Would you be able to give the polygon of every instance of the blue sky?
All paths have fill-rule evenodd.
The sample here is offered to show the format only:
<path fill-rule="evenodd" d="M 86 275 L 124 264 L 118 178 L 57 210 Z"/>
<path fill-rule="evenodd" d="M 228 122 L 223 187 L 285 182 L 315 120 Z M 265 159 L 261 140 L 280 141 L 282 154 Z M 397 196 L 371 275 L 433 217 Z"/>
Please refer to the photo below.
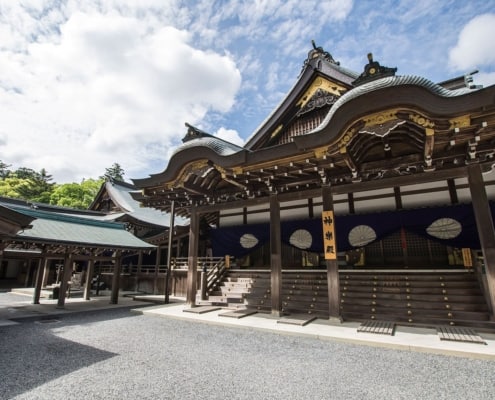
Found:
<path fill-rule="evenodd" d="M 198 1 L 162 0 L 0 0 L 0 159 L 15 168 L 22 166 L 39 170 L 44 167 L 60 183 L 98 177 L 116 161 L 124 168 L 126 180 L 145 177 L 163 170 L 172 152 L 186 132 L 185 122 L 241 145 L 282 99 L 298 77 L 313 40 L 347 68 L 361 72 L 370 51 L 383 66 L 397 67 L 399 75 L 421 75 L 437 83 L 476 70 L 475 83 L 487 86 L 495 83 L 495 2 L 483 0 L 352 1 L 348 0 L 313 1 L 309 0 Z"/>

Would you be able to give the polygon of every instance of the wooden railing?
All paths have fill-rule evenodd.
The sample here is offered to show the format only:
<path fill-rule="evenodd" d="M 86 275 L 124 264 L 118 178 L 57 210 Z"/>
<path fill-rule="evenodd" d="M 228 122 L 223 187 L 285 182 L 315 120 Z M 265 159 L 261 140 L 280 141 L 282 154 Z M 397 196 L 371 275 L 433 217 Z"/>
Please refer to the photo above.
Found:
<path fill-rule="evenodd" d="M 220 277 L 220 273 L 224 273 L 224 269 L 227 268 L 226 257 L 217 257 L 213 258 L 209 257 L 197 257 L 197 271 L 200 272 L 204 270 L 208 271 L 209 280 L 215 281 L 215 277 Z M 167 271 L 167 265 L 141 265 L 140 267 L 137 265 L 123 265 L 120 273 L 134 275 L 152 275 L 156 273 L 161 274 L 165 274 Z M 178 257 L 171 260 L 171 270 L 188 270 L 188 257 Z M 96 268 L 97 273 L 104 274 L 112 274 L 114 270 L 114 264 L 106 264 L 102 265 L 97 265 Z"/>
<path fill-rule="evenodd" d="M 211 292 L 221 280 L 227 272 L 226 259 L 224 258 L 218 258 L 214 266 L 207 269 L 206 274 L 206 293 Z"/>

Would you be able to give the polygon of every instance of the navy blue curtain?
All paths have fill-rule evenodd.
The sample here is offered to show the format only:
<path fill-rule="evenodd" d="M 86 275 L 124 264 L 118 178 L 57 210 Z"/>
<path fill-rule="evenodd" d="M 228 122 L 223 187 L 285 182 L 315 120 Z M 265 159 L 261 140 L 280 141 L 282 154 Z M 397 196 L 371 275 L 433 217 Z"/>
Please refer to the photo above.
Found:
<path fill-rule="evenodd" d="M 480 246 L 472 204 L 460 204 L 451 206 L 437 207 L 428 207 L 417 209 L 381 212 L 367 214 L 338 216 L 335 219 L 336 238 L 338 251 L 346 251 L 355 248 L 349 241 L 349 234 L 353 228 L 363 225 L 371 227 L 376 235 L 376 240 L 380 240 L 389 235 L 402 229 L 441 243 L 445 245 L 456 247 L 469 247 L 477 250 Z M 241 257 L 248 254 L 257 248 L 269 242 L 269 223 L 246 225 L 213 229 L 210 232 L 213 252 L 214 256 L 221 256 L 227 254 L 237 257 Z M 323 252 L 322 224 L 321 218 L 315 219 L 287 221 L 281 223 L 282 242 L 288 245 L 292 245 L 290 241 L 292 235 L 298 230 L 308 231 L 305 237 L 310 237 L 310 242 L 304 242 L 304 250 L 319 253 Z M 427 232 L 427 228 L 434 222 L 443 218 L 448 218 L 456 221 L 461 225 L 461 230 L 455 237 L 442 239 L 431 235 Z M 495 204 L 491 201 L 492 216 L 495 212 Z M 250 240 L 254 237 L 256 241 Z"/>

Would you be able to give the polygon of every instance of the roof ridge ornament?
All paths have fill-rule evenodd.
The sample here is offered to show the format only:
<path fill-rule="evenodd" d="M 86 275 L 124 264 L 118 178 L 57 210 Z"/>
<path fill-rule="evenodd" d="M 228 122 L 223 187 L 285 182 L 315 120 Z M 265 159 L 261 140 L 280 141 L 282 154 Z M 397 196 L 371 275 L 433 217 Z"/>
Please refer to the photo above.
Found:
<path fill-rule="evenodd" d="M 186 134 L 182 140 L 183 144 L 184 143 L 191 140 L 203 137 L 210 137 L 214 136 L 193 126 L 186 122 L 185 121 L 185 125 L 188 129 Z"/>
<path fill-rule="evenodd" d="M 304 65 L 308 64 L 311 60 L 320 57 L 331 63 L 338 65 L 340 65 L 340 62 L 334 60 L 334 59 L 330 53 L 326 51 L 320 46 L 317 47 L 314 40 L 311 41 L 313 48 L 313 49 L 309 51 L 308 56 L 304 63 Z"/>
<path fill-rule="evenodd" d="M 373 60 L 373 54 L 368 52 L 367 58 L 368 56 L 369 63 L 364 66 L 364 72 L 355 80 L 351 83 L 355 86 L 358 86 L 365 83 L 378 79 L 390 76 L 394 76 L 398 68 L 393 68 L 381 66 L 378 62 Z"/>

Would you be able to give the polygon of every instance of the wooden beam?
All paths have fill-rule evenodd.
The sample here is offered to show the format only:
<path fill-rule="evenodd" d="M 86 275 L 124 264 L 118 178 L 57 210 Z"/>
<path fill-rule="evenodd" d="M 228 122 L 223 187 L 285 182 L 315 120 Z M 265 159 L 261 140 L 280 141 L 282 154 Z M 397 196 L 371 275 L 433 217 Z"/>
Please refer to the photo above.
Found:
<path fill-rule="evenodd" d="M 48 262 L 46 259 L 42 258 L 38 260 L 38 263 L 35 277 L 35 281 L 32 304 L 40 304 L 41 291 L 43 282 L 43 272 L 45 264 Z"/>
<path fill-rule="evenodd" d="M 114 258 L 114 263 L 115 261 L 112 279 L 111 295 L 110 304 L 118 304 L 118 299 L 120 286 L 121 270 L 121 252 L 117 251 Z"/>
<path fill-rule="evenodd" d="M 164 301 L 165 305 L 169 303 L 169 290 L 171 275 L 171 263 L 172 257 L 174 229 L 175 211 L 175 204 L 172 200 L 171 207 L 169 225 L 168 236 L 167 259 L 167 267 L 165 277 L 164 294 L 165 296 Z"/>
<path fill-rule="evenodd" d="M 72 271 L 73 267 L 72 265 L 73 261 L 72 254 L 70 251 L 71 249 L 67 248 L 64 259 L 64 264 L 62 277 L 59 288 L 59 295 L 57 303 L 57 308 L 64 308 L 65 304 L 65 300 L 68 287 L 68 283 L 72 275 Z"/>
<path fill-rule="evenodd" d="M 340 287 L 339 280 L 338 263 L 337 258 L 333 260 L 325 260 L 327 271 L 328 297 L 329 301 L 329 318 L 341 320 L 340 311 Z M 332 190 L 329 185 L 324 185 L 321 190 L 321 194 L 323 201 L 323 211 L 333 211 L 333 199 Z M 337 254 L 337 248 L 333 249 Z"/>
<path fill-rule="evenodd" d="M 483 179 L 481 167 L 479 164 L 472 164 L 467 167 L 468 175 L 468 180 L 478 233 L 485 263 L 485 268 L 488 287 L 489 292 L 487 296 L 491 302 L 492 318 L 494 318 L 495 302 L 495 231 L 489 203 Z"/>
<path fill-rule="evenodd" d="M 94 268 L 95 260 L 91 258 L 88 262 L 88 264 L 86 272 L 86 278 L 84 290 L 84 296 L 85 300 L 90 300 L 91 288 L 91 284 Z"/>
<path fill-rule="evenodd" d="M 282 299 L 281 295 L 282 277 L 282 265 L 281 242 L 280 208 L 280 205 L 276 194 L 272 194 L 269 196 L 270 206 L 270 242 L 271 264 L 271 313 L 275 316 L 281 316 L 282 310 Z"/>
<path fill-rule="evenodd" d="M 188 256 L 187 286 L 186 300 L 186 304 L 193 308 L 196 304 L 197 280 L 197 264 L 199 241 L 199 214 L 196 207 L 193 206 L 191 210 Z"/>
<path fill-rule="evenodd" d="M 405 175 L 370 181 L 358 182 L 332 186 L 332 194 L 337 195 L 396 187 L 419 184 L 465 177 L 467 174 L 465 165 L 457 168 Z M 258 205 L 269 203 L 269 197 L 266 196 L 257 198 L 237 201 L 198 206 L 197 211 L 201 213 L 209 213 L 224 210 L 246 207 L 252 207 Z M 321 188 L 316 189 L 302 190 L 294 192 L 277 194 L 280 202 L 284 202 L 319 197 L 321 194 Z"/>

